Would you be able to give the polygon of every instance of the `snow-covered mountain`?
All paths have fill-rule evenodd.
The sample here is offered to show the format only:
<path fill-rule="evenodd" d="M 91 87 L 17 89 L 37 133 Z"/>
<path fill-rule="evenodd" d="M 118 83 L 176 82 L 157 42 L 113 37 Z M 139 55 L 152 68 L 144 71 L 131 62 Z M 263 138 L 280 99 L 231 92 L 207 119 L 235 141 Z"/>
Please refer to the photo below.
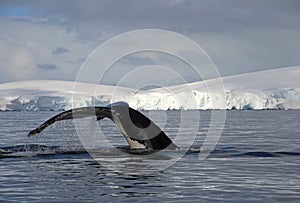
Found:
<path fill-rule="evenodd" d="M 214 79 L 181 85 L 159 88 L 146 91 L 141 91 L 128 88 L 94 84 L 65 81 L 46 80 L 32 81 L 23 81 L 0 84 L 0 110 L 34 111 L 43 110 L 66 110 L 72 108 L 84 106 L 98 105 L 102 106 L 117 101 L 124 101 L 128 102 L 130 106 L 137 109 L 154 110 L 181 109 L 300 109 L 300 66 L 299 66 L 235 75 L 222 78 L 223 83 L 220 87 L 220 79 Z"/>

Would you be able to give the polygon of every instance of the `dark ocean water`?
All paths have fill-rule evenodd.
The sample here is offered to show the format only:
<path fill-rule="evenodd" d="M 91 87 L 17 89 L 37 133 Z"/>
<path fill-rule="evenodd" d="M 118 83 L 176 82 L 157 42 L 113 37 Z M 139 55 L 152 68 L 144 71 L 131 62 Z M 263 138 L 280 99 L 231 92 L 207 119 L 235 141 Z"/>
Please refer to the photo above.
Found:
<path fill-rule="evenodd" d="M 176 140 L 176 144 L 184 147 L 174 151 L 166 151 L 143 155 L 132 154 L 123 147 L 128 144 L 111 121 L 103 120 L 95 127 L 91 119 L 82 119 L 82 125 L 76 126 L 70 121 L 60 122 L 48 128 L 41 134 L 29 139 L 27 133 L 58 112 L 0 112 L 0 202 L 6 201 L 45 202 L 144 202 L 148 201 L 202 202 L 206 201 L 221 202 L 296 202 L 300 200 L 300 111 L 276 111 L 227 111 L 224 129 L 217 146 L 207 158 L 199 161 L 200 150 L 210 125 L 211 111 L 189 111 L 189 120 L 184 122 L 192 124 L 187 128 L 182 128 L 181 111 L 153 112 L 143 112 L 156 121 L 172 139 Z M 194 126 L 195 115 L 200 115 L 199 126 Z M 78 137 L 76 130 L 86 133 Z M 195 137 L 188 133 L 196 129 Z M 99 128 L 104 137 L 98 137 Z M 176 139 L 181 128 L 180 139 Z"/>

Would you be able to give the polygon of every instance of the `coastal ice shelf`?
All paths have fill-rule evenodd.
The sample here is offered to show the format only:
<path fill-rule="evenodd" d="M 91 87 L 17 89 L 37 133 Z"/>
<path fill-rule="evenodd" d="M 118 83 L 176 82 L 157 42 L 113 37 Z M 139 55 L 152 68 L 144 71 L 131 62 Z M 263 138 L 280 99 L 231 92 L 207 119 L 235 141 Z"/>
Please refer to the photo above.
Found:
<path fill-rule="evenodd" d="M 206 110 L 211 109 L 300 109 L 300 66 L 295 67 L 281 68 L 231 76 L 221 78 L 224 87 L 216 89 L 221 79 L 215 79 L 180 85 L 153 89 L 145 91 L 121 87 L 83 83 L 77 83 L 74 90 L 75 83 L 68 81 L 43 80 L 15 82 L 0 84 L 0 110 L 5 111 L 47 111 L 51 110 L 55 111 L 66 110 L 73 108 L 87 106 L 105 106 L 112 102 L 121 101 L 127 101 L 132 108 L 143 110 L 157 110 L 198 109 Z"/>

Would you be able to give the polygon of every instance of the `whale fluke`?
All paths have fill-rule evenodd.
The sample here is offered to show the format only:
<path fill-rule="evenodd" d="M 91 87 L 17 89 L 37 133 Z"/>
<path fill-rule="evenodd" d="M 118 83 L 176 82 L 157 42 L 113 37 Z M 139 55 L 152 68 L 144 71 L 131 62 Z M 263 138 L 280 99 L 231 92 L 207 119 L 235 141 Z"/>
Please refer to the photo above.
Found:
<path fill-rule="evenodd" d="M 130 108 L 128 104 L 124 102 L 117 102 L 105 107 L 85 107 L 77 108 L 62 112 L 46 121 L 35 129 L 29 132 L 28 136 L 33 136 L 39 133 L 49 126 L 57 121 L 95 116 L 99 120 L 104 118 L 108 118 L 114 122 L 124 136 L 127 141 L 129 145 L 130 149 L 149 149 L 158 150 L 169 149 L 173 149 L 178 148 L 167 135 L 152 121 L 144 115 L 138 111 L 134 109 Z"/>

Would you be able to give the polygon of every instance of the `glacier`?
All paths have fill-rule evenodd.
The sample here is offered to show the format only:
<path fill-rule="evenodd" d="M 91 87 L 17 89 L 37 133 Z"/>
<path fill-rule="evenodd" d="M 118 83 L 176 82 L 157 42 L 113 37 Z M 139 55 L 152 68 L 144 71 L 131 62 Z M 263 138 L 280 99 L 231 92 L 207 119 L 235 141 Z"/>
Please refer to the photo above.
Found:
<path fill-rule="evenodd" d="M 105 85 L 101 85 L 78 82 L 49 80 L 20 81 L 0 84 L 0 111 L 58 111 L 85 106 L 104 106 L 117 101 L 123 101 L 128 102 L 131 107 L 140 110 L 177 110 L 182 109 L 186 110 L 193 109 L 207 110 L 214 109 L 239 109 L 237 110 L 250 109 L 260 110 L 267 109 L 300 109 L 300 66 L 296 66 L 236 75 L 221 78 L 225 89 L 214 88 L 221 79 L 213 79 L 197 82 L 142 91 L 130 88 Z"/>

